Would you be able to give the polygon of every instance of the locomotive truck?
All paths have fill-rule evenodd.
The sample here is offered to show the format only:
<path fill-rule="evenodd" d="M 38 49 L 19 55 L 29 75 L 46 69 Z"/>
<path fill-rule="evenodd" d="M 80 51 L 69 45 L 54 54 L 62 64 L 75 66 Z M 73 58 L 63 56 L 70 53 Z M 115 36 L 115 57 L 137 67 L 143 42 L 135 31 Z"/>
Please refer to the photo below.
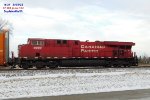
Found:
<path fill-rule="evenodd" d="M 31 68 L 34 66 L 39 69 L 47 67 L 51 68 L 64 67 L 75 67 L 94 66 L 114 67 L 124 67 L 137 66 L 138 64 L 138 60 L 136 54 L 132 52 L 132 47 L 136 44 L 132 42 L 128 42 L 108 41 L 96 41 L 92 42 L 88 41 L 72 40 L 54 39 L 49 39 L 33 38 L 29 38 L 26 44 L 19 45 L 18 48 L 19 66 L 25 69 Z"/>

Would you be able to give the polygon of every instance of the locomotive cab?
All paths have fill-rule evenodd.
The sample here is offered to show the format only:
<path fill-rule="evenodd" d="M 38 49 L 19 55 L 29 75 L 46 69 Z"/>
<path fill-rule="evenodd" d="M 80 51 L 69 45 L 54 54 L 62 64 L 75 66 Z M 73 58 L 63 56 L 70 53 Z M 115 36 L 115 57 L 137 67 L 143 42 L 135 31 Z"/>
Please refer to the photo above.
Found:
<path fill-rule="evenodd" d="M 42 48 L 45 44 L 44 40 L 40 39 L 41 40 L 37 39 L 34 39 L 30 40 L 30 38 L 28 41 L 31 46 L 32 46 L 35 51 L 34 55 L 35 53 L 35 57 L 40 57 L 42 55 L 40 53 Z"/>

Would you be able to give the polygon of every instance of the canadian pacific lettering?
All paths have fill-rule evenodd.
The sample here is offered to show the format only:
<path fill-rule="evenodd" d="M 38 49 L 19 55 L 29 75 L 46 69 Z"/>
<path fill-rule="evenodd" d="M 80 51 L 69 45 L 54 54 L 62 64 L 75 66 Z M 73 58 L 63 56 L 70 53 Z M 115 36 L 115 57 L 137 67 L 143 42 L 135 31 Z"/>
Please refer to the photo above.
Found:
<path fill-rule="evenodd" d="M 94 53 L 92 52 L 98 53 L 100 51 L 97 49 L 104 48 L 105 48 L 105 46 L 99 45 L 92 46 L 88 45 L 81 45 L 81 52 L 88 53 L 88 52 L 91 53 L 89 52 Z"/>
<path fill-rule="evenodd" d="M 87 53 L 88 52 L 94 53 L 92 52 L 98 53 L 98 50 L 91 50 L 81 49 L 81 52 Z"/>
<path fill-rule="evenodd" d="M 94 48 L 92 49 L 96 48 L 94 49 L 98 48 L 97 49 L 101 48 L 105 48 L 105 46 L 97 45 L 93 46 L 87 45 L 89 46 L 85 45 L 81 45 L 81 48 Z"/>

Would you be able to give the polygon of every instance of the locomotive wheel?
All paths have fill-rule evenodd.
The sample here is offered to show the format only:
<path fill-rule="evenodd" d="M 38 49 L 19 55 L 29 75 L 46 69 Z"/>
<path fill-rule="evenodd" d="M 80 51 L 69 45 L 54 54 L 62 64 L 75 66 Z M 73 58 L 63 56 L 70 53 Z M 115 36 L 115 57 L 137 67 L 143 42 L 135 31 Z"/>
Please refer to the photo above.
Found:
<path fill-rule="evenodd" d="M 53 65 L 55 66 L 49 66 L 50 69 L 58 68 L 58 65 Z"/>
<path fill-rule="evenodd" d="M 125 67 L 129 68 L 132 66 L 128 65 Z"/>
<path fill-rule="evenodd" d="M 58 66 L 59 66 L 57 62 L 54 62 L 53 65 L 49 66 L 50 69 L 58 68 Z"/>
<path fill-rule="evenodd" d="M 36 69 L 40 70 L 42 68 L 40 67 L 36 67 Z"/>
<path fill-rule="evenodd" d="M 37 70 L 38 69 L 42 69 L 44 67 L 41 65 L 36 65 Z"/>
<path fill-rule="evenodd" d="M 121 68 L 121 65 L 117 65 L 117 68 Z"/>
<path fill-rule="evenodd" d="M 115 64 L 115 65 L 112 66 L 115 68 L 117 68 L 119 66 Z"/>
<path fill-rule="evenodd" d="M 43 63 L 44 62 L 36 62 L 36 68 L 39 69 L 44 68 L 45 67 Z"/>
<path fill-rule="evenodd" d="M 28 69 L 29 68 L 27 64 L 23 64 L 22 67 L 24 69 Z"/>
<path fill-rule="evenodd" d="M 54 66 L 50 66 L 49 69 L 53 69 L 58 68 Z"/>
<path fill-rule="evenodd" d="M 124 65 L 125 69 L 126 68 L 132 67 L 129 65 Z"/>
<path fill-rule="evenodd" d="M 104 68 L 111 68 L 111 66 L 109 65 L 105 65 Z"/>

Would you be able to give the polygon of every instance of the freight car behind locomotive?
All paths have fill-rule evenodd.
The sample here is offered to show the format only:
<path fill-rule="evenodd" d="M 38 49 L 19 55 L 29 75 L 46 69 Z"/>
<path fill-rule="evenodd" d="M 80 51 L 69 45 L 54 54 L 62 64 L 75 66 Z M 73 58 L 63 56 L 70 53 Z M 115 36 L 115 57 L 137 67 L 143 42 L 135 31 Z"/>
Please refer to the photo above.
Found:
<path fill-rule="evenodd" d="M 55 68 L 59 66 L 79 67 L 82 66 L 100 66 L 109 67 L 113 66 L 114 67 L 123 67 L 136 66 L 138 65 L 137 56 L 131 50 L 135 43 L 131 42 L 127 42 L 107 41 L 98 41 L 92 42 L 86 41 L 72 40 L 52 39 L 28 38 L 27 44 L 23 44 L 18 46 L 18 50 L 19 56 L 18 54 L 19 60 L 19 66 L 25 69 L 30 68 L 34 66 L 36 66 L 36 68 L 42 68 L 44 67 Z"/>
<path fill-rule="evenodd" d="M 0 31 L 0 65 L 1 67 L 7 65 L 8 64 L 9 56 L 9 43 L 8 32 L 6 31 Z"/>

